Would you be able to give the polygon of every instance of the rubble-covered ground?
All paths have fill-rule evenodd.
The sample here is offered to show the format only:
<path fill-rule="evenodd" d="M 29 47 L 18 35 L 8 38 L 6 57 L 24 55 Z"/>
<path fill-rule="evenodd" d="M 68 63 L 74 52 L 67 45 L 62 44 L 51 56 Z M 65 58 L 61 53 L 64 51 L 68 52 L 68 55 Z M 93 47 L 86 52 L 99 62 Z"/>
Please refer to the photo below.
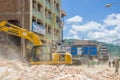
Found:
<path fill-rule="evenodd" d="M 114 73 L 114 69 L 112 68 L 110 68 L 106 65 L 96 65 L 93 67 L 87 68 L 89 67 L 82 65 L 84 66 L 63 65 L 29 65 L 26 63 L 24 63 L 18 60 L 0 60 L 0 80 L 120 80 L 120 75 L 115 75 Z"/>
<path fill-rule="evenodd" d="M 71 65 L 29 65 L 26 61 L 19 57 L 18 52 L 15 51 L 16 49 L 12 47 L 8 44 L 5 43 L 3 46 L 1 42 L 0 47 L 0 80 L 120 80 L 120 75 L 118 75 L 114 74 L 114 68 L 109 68 L 108 65 L 96 65 L 93 67 L 89 67 L 89 68 L 85 65 L 77 65 L 79 66 Z"/>

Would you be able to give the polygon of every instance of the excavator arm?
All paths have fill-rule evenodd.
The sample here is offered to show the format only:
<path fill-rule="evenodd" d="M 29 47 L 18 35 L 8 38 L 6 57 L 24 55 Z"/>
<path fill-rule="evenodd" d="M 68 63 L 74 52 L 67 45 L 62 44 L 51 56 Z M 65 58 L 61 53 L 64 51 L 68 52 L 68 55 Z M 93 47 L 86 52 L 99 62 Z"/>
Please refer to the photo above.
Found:
<path fill-rule="evenodd" d="M 34 33 L 27 30 L 14 25 L 7 22 L 7 21 L 4 21 L 0 22 L 0 31 L 3 31 L 16 36 L 26 39 L 32 42 L 34 46 L 41 46 L 42 44 L 38 36 Z"/>
<path fill-rule="evenodd" d="M 14 25 L 7 22 L 7 21 L 4 21 L 0 22 L 0 31 L 2 31 L 13 35 L 16 36 L 26 39 L 33 43 L 33 48 L 31 49 L 31 53 L 27 53 L 32 56 L 29 58 L 28 59 L 28 60 L 33 61 L 34 61 L 35 58 L 38 51 L 37 51 L 41 46 L 42 48 L 42 44 L 41 41 L 38 36 L 34 33 L 27 30 Z"/>
<path fill-rule="evenodd" d="M 7 22 L 7 21 L 4 21 L 0 22 L 0 31 L 1 31 L 14 35 L 28 40 L 32 42 L 33 43 L 33 47 L 30 54 L 32 54 L 28 59 L 30 62 L 30 64 L 72 64 L 72 60 L 71 55 L 67 53 L 68 54 L 64 54 L 64 56 L 65 60 L 63 61 L 58 60 L 60 59 L 61 55 L 57 53 L 52 53 L 52 60 L 50 61 L 45 62 L 47 61 L 45 61 L 41 62 L 42 59 L 44 59 L 46 60 L 48 56 L 47 52 L 48 54 L 50 51 L 50 49 L 48 45 L 42 45 L 40 38 L 34 33 L 27 30 L 14 25 Z M 45 56 L 45 59 L 44 57 L 42 58 L 41 56 Z"/>

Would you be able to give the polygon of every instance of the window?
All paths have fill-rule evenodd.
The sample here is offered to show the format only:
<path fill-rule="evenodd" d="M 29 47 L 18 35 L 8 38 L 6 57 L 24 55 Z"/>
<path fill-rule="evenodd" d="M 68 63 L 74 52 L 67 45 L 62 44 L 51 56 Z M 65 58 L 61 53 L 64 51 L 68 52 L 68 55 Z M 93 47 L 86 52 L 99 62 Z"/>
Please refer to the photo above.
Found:
<path fill-rule="evenodd" d="M 51 30 L 52 30 L 50 26 L 48 26 L 48 33 L 51 34 Z"/>
<path fill-rule="evenodd" d="M 51 0 L 47 0 L 48 3 L 51 4 Z"/>
<path fill-rule="evenodd" d="M 37 6 L 38 7 L 38 11 L 41 12 L 42 12 L 42 7 L 39 3 Z"/>
<path fill-rule="evenodd" d="M 55 36 L 59 36 L 59 31 L 58 30 L 54 30 L 55 33 L 54 34 Z"/>
<path fill-rule="evenodd" d="M 33 0 L 33 8 L 36 8 L 36 2 L 37 1 Z"/>
<path fill-rule="evenodd" d="M 59 4 L 57 2 L 56 7 L 57 11 L 59 11 Z"/>
<path fill-rule="evenodd" d="M 47 24 L 45 24 L 46 30 L 46 35 L 47 33 Z"/>
<path fill-rule="evenodd" d="M 57 23 L 61 22 L 61 20 L 57 15 L 56 17 L 56 21 Z"/>
<path fill-rule="evenodd" d="M 48 16 L 51 20 L 51 12 L 48 12 Z"/>
<path fill-rule="evenodd" d="M 56 29 L 54 29 L 54 36 L 58 36 L 56 34 Z"/>
<path fill-rule="evenodd" d="M 18 20 L 8 20 L 9 23 L 19 26 L 19 24 L 20 24 Z"/>
<path fill-rule="evenodd" d="M 48 17 L 48 13 L 47 9 L 45 9 L 45 13 L 46 19 Z"/>
<path fill-rule="evenodd" d="M 34 17 L 32 17 L 32 21 L 35 22 L 36 22 L 36 18 Z"/>
<path fill-rule="evenodd" d="M 37 22 L 39 25 L 43 25 L 41 21 L 38 19 Z"/>
<path fill-rule="evenodd" d="M 59 36 L 59 31 L 57 31 L 57 36 Z"/>
<path fill-rule="evenodd" d="M 56 2 L 54 0 L 54 6 L 56 9 Z"/>

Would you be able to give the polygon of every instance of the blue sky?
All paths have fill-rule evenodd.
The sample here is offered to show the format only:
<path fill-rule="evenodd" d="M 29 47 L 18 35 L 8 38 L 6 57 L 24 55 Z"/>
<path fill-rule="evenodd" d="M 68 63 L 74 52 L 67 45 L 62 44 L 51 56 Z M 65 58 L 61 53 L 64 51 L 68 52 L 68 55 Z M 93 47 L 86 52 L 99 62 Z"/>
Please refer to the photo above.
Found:
<path fill-rule="evenodd" d="M 64 31 L 63 36 L 64 34 L 64 39 L 70 39 L 68 38 L 79 39 L 92 40 L 96 40 L 100 41 L 105 42 L 105 41 L 110 42 L 117 39 L 120 39 L 120 7 L 120 0 L 62 0 L 62 8 L 67 14 L 68 15 L 64 17 Z M 112 6 L 108 8 L 107 8 L 104 6 L 108 3 L 112 3 Z"/>

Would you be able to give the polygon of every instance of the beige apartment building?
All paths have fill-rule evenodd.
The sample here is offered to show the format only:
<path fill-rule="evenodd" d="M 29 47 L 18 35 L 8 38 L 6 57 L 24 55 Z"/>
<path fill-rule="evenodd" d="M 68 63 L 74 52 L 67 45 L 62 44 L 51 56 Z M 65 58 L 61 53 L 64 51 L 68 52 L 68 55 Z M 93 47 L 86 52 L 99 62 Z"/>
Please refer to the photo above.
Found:
<path fill-rule="evenodd" d="M 51 44 L 53 40 L 56 41 L 61 41 L 62 37 L 62 29 L 63 27 L 61 19 L 63 17 L 66 15 L 64 11 L 61 8 L 61 0 L 0 0 L 0 21 L 6 20 L 7 21 L 20 27 L 24 28 L 37 34 L 40 38 L 43 44 Z M 26 51 L 26 45 L 27 41 L 18 37 L 10 35 L 8 35 L 8 39 L 9 38 L 18 46 L 20 46 L 22 55 L 24 56 Z"/>

